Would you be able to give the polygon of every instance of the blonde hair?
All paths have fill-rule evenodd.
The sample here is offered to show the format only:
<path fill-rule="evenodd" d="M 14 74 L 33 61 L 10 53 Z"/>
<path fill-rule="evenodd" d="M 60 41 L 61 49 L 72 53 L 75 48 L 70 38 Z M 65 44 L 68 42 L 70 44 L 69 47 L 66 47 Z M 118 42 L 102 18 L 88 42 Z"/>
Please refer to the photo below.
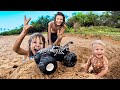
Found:
<path fill-rule="evenodd" d="M 94 44 L 99 44 L 103 46 L 105 49 L 105 43 L 101 40 L 96 40 L 92 42 L 92 47 L 94 47 Z"/>

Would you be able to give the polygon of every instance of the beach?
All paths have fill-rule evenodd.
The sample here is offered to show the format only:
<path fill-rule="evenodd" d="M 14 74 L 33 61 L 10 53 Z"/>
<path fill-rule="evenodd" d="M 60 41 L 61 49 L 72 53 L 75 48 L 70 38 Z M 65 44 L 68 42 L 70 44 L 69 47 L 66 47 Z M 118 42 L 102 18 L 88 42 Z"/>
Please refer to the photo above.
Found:
<path fill-rule="evenodd" d="M 85 36 L 72 34 L 65 34 L 65 38 L 64 36 L 61 43 L 61 46 L 70 41 L 73 41 L 73 45 L 72 43 L 69 47 L 71 52 L 74 52 L 77 56 L 77 62 L 75 66 L 73 67 L 68 67 L 64 66 L 61 62 L 57 62 L 58 66 L 56 71 L 52 74 L 48 75 L 42 74 L 35 62 L 30 60 L 23 62 L 23 56 L 16 53 L 12 50 L 12 47 L 14 43 L 18 36 L 19 35 L 4 36 L 0 36 L 0 78 L 3 79 L 95 79 L 94 75 L 92 74 L 88 74 L 80 71 L 81 67 L 81 65 L 85 63 L 92 52 L 91 51 L 91 44 L 93 40 L 100 39 L 104 41 L 107 47 L 106 48 L 105 54 L 109 61 L 109 69 L 108 73 L 102 78 L 109 79 L 120 79 L 120 41 L 116 41 L 112 39 L 110 38 L 112 37 L 104 37 L 104 36 L 100 38 L 96 37 L 89 36 Z M 22 48 L 27 49 L 28 49 L 28 42 L 30 35 L 27 35 L 24 39 L 21 45 Z M 44 34 L 44 35 L 47 40 L 46 34 Z M 47 46 L 47 41 L 46 43 L 46 48 Z"/>

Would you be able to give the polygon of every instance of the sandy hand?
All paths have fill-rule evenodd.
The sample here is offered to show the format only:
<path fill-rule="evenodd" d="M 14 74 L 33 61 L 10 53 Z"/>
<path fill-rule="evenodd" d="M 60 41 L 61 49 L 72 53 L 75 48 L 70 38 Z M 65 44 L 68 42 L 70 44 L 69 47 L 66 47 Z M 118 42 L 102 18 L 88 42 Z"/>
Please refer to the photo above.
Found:
<path fill-rule="evenodd" d="M 60 38 L 65 37 L 65 35 L 60 33 L 60 30 L 58 30 L 57 33 L 59 39 L 62 39 Z"/>
<path fill-rule="evenodd" d="M 31 19 L 31 18 L 26 19 L 26 16 L 24 16 L 24 25 L 23 29 L 26 34 L 29 30 L 29 29 L 33 27 L 33 26 L 28 24 Z"/>

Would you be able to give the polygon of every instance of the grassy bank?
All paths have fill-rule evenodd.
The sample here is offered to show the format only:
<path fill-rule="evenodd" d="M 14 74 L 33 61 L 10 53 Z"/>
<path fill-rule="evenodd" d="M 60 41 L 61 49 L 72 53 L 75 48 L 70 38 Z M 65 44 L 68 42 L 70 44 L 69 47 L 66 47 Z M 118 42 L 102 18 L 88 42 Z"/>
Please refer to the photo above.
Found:
<path fill-rule="evenodd" d="M 105 36 L 112 37 L 112 39 L 116 40 L 120 40 L 120 28 L 114 28 L 103 26 L 94 26 L 90 27 L 79 27 L 76 32 L 75 32 L 73 28 L 67 28 L 67 32 L 73 34 L 80 34 L 86 36 L 92 36 L 101 37 Z"/>

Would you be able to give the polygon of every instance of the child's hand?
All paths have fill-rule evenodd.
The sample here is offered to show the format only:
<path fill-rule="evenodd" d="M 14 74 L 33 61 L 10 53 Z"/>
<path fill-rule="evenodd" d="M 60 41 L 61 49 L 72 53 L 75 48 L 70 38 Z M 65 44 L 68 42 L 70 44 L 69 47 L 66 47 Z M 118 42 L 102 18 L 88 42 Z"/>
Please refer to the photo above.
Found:
<path fill-rule="evenodd" d="M 95 75 L 96 79 L 100 79 L 101 77 L 97 75 Z"/>
<path fill-rule="evenodd" d="M 28 24 L 31 19 L 32 18 L 26 19 L 26 16 L 24 16 L 24 25 L 23 30 L 26 34 L 29 30 L 29 29 L 33 27 L 32 25 L 28 25 Z"/>

